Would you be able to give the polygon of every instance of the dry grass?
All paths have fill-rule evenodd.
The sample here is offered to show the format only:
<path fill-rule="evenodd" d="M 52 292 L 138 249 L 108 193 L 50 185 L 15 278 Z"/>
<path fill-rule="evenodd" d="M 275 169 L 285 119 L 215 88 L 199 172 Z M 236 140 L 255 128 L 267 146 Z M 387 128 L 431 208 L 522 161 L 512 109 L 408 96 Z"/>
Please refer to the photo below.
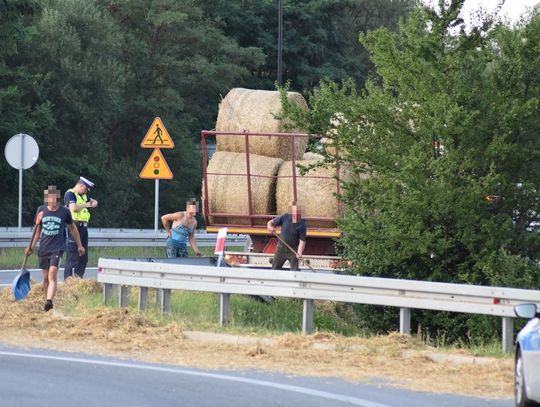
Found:
<path fill-rule="evenodd" d="M 281 111 L 280 93 L 276 91 L 255 90 L 236 88 L 230 91 L 220 103 L 216 126 L 216 131 L 270 133 L 276 133 L 285 132 L 285 123 L 275 118 Z M 266 136 L 249 136 L 249 147 L 250 153 L 288 160 L 292 158 L 292 145 L 290 137 Z M 245 152 L 245 138 L 241 136 L 216 135 L 217 151 Z M 307 137 L 295 138 L 295 159 L 301 159 L 307 147 Z M 300 93 L 288 92 L 288 101 L 307 110 L 307 103 Z"/>
<path fill-rule="evenodd" d="M 175 324 L 160 324 L 131 309 L 123 308 L 85 308 L 80 301 L 85 292 L 101 292 L 99 284 L 86 280 L 72 280 L 60 286 L 59 294 L 55 302 L 55 313 L 42 311 L 43 293 L 40 285 L 35 285 L 26 301 L 15 303 L 8 287 L 0 293 L 0 342 L 23 346 L 39 347 L 106 355 L 210 369 L 241 369 L 254 368 L 300 375 L 337 377 L 358 382 L 368 381 L 375 377 L 384 377 L 396 386 L 423 391 L 444 392 L 492 398 L 512 396 L 512 358 L 490 359 L 485 364 L 462 364 L 445 361 L 435 362 L 425 354 L 425 346 L 412 337 L 398 334 L 369 338 L 347 337 L 325 333 L 318 333 L 306 336 L 288 334 L 272 337 L 274 345 L 260 343 L 241 345 L 188 340 L 183 336 L 182 327 Z M 77 316 L 65 317 L 62 312 L 63 306 L 68 302 L 77 304 Z"/>

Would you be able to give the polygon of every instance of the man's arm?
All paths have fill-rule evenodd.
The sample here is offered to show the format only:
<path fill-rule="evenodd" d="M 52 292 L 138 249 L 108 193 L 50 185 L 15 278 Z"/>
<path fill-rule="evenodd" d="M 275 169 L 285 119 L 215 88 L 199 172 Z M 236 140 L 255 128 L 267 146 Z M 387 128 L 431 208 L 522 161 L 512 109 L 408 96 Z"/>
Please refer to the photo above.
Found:
<path fill-rule="evenodd" d="M 197 226 L 197 222 L 195 220 L 194 228 L 192 232 L 189 236 L 189 240 L 191 247 L 197 256 L 202 256 L 202 254 L 196 245 L 195 232 Z"/>
<path fill-rule="evenodd" d="M 300 240 L 299 243 L 297 251 L 297 257 L 299 260 L 302 256 L 303 252 L 305 248 L 306 242 L 304 240 Z"/>
<path fill-rule="evenodd" d="M 299 243 L 297 251 L 297 257 L 299 260 L 302 256 L 305 248 L 306 242 L 307 228 L 305 224 L 305 221 L 302 221 L 302 226 L 299 231 L 298 235 L 299 239 Z"/>
<path fill-rule="evenodd" d="M 69 225 L 71 235 L 74 239 L 77 244 L 77 247 L 79 256 L 83 256 L 85 253 L 85 249 L 82 244 L 78 230 L 74 222 Z"/>
<path fill-rule="evenodd" d="M 170 229 L 169 222 L 180 221 L 181 221 L 183 216 L 182 212 L 175 212 L 177 213 L 173 213 L 162 215 L 161 220 L 165 230 L 167 238 L 170 238 L 171 232 L 170 234 Z"/>
<path fill-rule="evenodd" d="M 74 212 L 78 212 L 83 209 L 86 208 L 91 208 L 92 206 L 91 204 L 91 200 L 90 200 L 83 204 L 76 204 L 76 197 L 74 193 L 70 191 L 68 191 L 65 196 L 64 201 L 64 203 L 68 205 L 70 211 Z"/>
<path fill-rule="evenodd" d="M 33 227 L 36 229 L 34 233 L 31 241 L 29 245 L 25 250 L 25 255 L 30 256 L 33 252 L 33 250 L 38 241 L 40 237 L 42 228 L 41 224 L 37 224 Z"/>
<path fill-rule="evenodd" d="M 281 221 L 282 217 L 280 216 L 278 216 L 273 219 L 269 220 L 267 224 L 267 228 L 270 232 L 274 232 L 276 227 L 281 225 Z"/>

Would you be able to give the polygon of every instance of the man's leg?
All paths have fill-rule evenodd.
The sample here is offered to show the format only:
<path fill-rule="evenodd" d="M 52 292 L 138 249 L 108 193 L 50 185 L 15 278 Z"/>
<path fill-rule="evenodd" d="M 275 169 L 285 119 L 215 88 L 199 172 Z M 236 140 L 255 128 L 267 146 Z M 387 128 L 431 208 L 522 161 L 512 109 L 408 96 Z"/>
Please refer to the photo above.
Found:
<path fill-rule="evenodd" d="M 43 289 L 46 297 L 49 284 L 49 275 L 50 259 L 50 255 L 46 256 L 41 256 L 39 252 L 38 253 L 38 260 L 39 266 L 42 270 L 43 276 Z"/>
<path fill-rule="evenodd" d="M 75 273 L 78 277 L 83 278 L 88 261 L 88 230 L 87 226 L 77 226 L 82 244 L 85 249 L 85 253 L 83 256 L 79 256 L 75 245 L 75 250 L 77 257 L 77 264 L 75 268 Z"/>
<path fill-rule="evenodd" d="M 57 289 L 57 277 L 58 269 L 60 266 L 63 251 L 59 251 L 49 255 L 50 266 L 47 273 L 44 273 L 44 280 L 45 282 L 45 274 L 47 274 L 46 302 L 43 310 L 48 311 L 53 308 L 53 300 L 55 296 Z"/>
<path fill-rule="evenodd" d="M 68 236 L 67 251 L 67 255 L 66 264 L 64 270 L 64 280 L 68 279 L 67 278 L 75 276 L 79 261 L 77 246 L 70 233 Z"/>
<path fill-rule="evenodd" d="M 49 285 L 49 269 L 42 269 L 43 277 L 43 288 L 46 298 Z"/>
<path fill-rule="evenodd" d="M 284 264 L 287 259 L 287 248 L 278 244 L 275 251 L 272 265 L 272 269 L 282 269 L 282 268 Z"/>
<path fill-rule="evenodd" d="M 167 246 L 167 258 L 174 258 L 178 257 L 178 248 L 177 248 L 173 246 Z"/>
<path fill-rule="evenodd" d="M 295 254 L 288 250 L 288 254 L 287 257 L 289 261 L 291 271 L 299 271 L 299 261 Z"/>
<path fill-rule="evenodd" d="M 58 267 L 54 266 L 51 265 L 51 266 L 48 271 L 48 285 L 46 293 L 46 299 L 51 301 L 51 303 L 54 298 L 57 290 L 57 277 Z"/>

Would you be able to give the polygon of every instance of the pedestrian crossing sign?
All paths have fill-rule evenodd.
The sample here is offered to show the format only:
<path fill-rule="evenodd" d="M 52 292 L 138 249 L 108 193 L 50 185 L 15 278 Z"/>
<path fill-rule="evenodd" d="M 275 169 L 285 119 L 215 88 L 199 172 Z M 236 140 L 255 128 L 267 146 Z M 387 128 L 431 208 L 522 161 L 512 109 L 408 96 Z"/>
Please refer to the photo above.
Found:
<path fill-rule="evenodd" d="M 146 164 L 138 176 L 143 179 L 172 179 L 173 175 L 161 152 L 159 148 L 155 148 L 152 153 Z"/>
<path fill-rule="evenodd" d="M 174 143 L 163 123 L 160 117 L 156 117 L 152 123 L 145 136 L 141 144 L 141 148 L 174 148 Z"/>

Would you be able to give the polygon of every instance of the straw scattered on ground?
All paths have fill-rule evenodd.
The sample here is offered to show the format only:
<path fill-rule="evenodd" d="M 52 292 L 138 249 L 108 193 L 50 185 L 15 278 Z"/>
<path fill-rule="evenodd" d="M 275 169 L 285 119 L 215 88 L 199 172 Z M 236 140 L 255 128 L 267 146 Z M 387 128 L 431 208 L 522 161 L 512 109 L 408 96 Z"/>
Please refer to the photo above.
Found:
<path fill-rule="evenodd" d="M 396 333 L 367 339 L 322 333 L 306 336 L 289 334 L 255 339 L 248 344 L 243 345 L 188 339 L 181 326 L 175 323 L 161 324 L 132 309 L 107 307 L 85 308 L 81 301 L 85 293 L 101 293 L 101 287 L 97 282 L 76 279 L 61 284 L 53 312 L 43 313 L 43 293 L 41 285 L 35 285 L 26 300 L 14 303 L 9 287 L 0 292 L 0 342 L 16 345 L 104 355 L 208 369 L 256 369 L 308 376 L 338 377 L 355 382 L 367 382 L 383 378 L 392 385 L 416 390 L 469 395 L 491 398 L 511 397 L 513 381 L 512 358 L 485 358 L 479 364 L 457 363 L 451 359 L 435 362 L 428 352 L 437 352 L 433 349 L 427 349 L 414 338 Z M 68 316 L 69 304 L 77 304 L 75 316 Z"/>

